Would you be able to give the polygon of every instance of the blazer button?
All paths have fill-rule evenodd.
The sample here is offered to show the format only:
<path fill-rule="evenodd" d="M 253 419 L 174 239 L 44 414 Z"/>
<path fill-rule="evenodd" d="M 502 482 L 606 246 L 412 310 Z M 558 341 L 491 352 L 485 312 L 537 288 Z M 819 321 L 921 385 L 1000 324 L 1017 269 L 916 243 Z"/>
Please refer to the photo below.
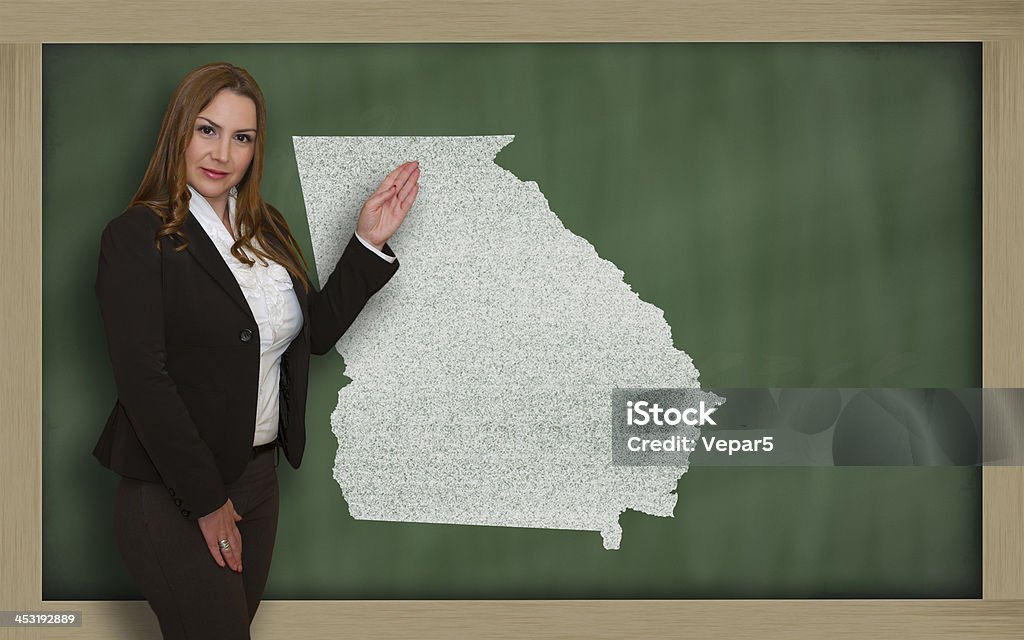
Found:
<path fill-rule="evenodd" d="M 190 511 L 188 510 L 183 509 L 181 512 L 184 517 L 188 518 L 190 514 Z"/>
<path fill-rule="evenodd" d="M 180 499 L 175 499 L 174 501 L 175 505 L 180 507 L 182 503 L 182 500 Z"/>
<path fill-rule="evenodd" d="M 172 497 L 176 496 L 175 495 L 175 490 L 174 492 L 173 488 L 168 488 L 169 494 Z"/>
<path fill-rule="evenodd" d="M 239 333 L 239 337 L 242 343 L 247 343 L 251 340 L 252 336 L 252 331 L 248 328 L 243 330 Z"/>

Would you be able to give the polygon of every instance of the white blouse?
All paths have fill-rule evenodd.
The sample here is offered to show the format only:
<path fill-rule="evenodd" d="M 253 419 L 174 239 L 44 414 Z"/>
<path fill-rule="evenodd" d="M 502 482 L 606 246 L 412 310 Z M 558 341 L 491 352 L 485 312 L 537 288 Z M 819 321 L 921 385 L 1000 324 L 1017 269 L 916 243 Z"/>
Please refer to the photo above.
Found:
<path fill-rule="evenodd" d="M 291 342 L 301 332 L 303 317 L 288 271 L 275 261 L 258 258 L 252 266 L 240 261 L 230 252 L 234 239 L 217 214 L 201 194 L 189 185 L 191 193 L 190 210 L 211 239 L 241 288 L 257 323 L 260 340 L 260 363 L 254 446 L 271 442 L 277 437 L 279 417 L 279 390 L 280 358 Z M 235 197 L 229 197 L 229 212 L 231 227 L 235 228 Z"/>
<path fill-rule="evenodd" d="M 284 267 L 272 260 L 260 258 L 251 266 L 240 261 L 230 252 L 234 239 L 210 204 L 193 186 L 187 185 L 191 193 L 190 211 L 206 232 L 236 279 L 249 305 L 258 326 L 260 339 L 260 368 L 255 431 L 253 447 L 272 442 L 277 437 L 279 418 L 279 381 L 281 356 L 301 330 L 303 322 L 302 310 L 295 294 L 289 273 Z M 356 234 L 356 238 L 372 252 L 389 262 L 393 262 L 395 258 L 378 250 Z M 230 195 L 228 208 L 231 227 L 235 229 L 235 214 L 236 198 Z"/>

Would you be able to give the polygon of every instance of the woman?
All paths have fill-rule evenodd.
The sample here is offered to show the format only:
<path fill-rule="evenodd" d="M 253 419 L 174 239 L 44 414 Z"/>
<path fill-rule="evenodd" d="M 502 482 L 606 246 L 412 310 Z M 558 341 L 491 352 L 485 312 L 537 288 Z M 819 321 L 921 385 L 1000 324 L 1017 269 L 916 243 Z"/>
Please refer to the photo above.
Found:
<path fill-rule="evenodd" d="M 170 100 L 148 169 L 127 210 L 109 223 L 103 231 L 96 285 L 118 397 L 93 454 L 107 467 L 120 474 L 115 509 L 118 546 L 129 572 L 157 615 L 164 638 L 247 638 L 268 577 L 278 517 L 277 445 L 296 469 L 300 465 L 305 440 L 304 417 L 309 354 L 329 351 L 369 299 L 397 271 L 398 263 L 386 242 L 401 224 L 418 194 L 418 162 L 404 163 L 387 176 L 360 211 L 355 233 L 321 292 L 310 285 L 306 262 L 283 216 L 260 197 L 266 123 L 265 102 L 258 86 L 246 70 L 221 62 L 194 69 L 182 80 Z"/>

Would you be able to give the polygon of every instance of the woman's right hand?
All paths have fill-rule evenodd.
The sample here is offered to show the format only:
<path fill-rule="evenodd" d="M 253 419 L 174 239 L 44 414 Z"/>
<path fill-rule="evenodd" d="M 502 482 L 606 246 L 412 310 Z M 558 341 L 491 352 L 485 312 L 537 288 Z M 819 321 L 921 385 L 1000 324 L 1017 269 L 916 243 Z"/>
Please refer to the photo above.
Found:
<path fill-rule="evenodd" d="M 209 550 L 214 559 L 221 567 L 225 567 L 225 561 L 230 568 L 240 573 L 242 569 L 241 559 L 242 549 L 241 534 L 234 523 L 243 519 L 234 509 L 230 497 L 223 506 L 207 515 L 198 518 L 198 523 Z M 219 544 L 221 539 L 228 539 L 231 548 L 221 551 Z"/>

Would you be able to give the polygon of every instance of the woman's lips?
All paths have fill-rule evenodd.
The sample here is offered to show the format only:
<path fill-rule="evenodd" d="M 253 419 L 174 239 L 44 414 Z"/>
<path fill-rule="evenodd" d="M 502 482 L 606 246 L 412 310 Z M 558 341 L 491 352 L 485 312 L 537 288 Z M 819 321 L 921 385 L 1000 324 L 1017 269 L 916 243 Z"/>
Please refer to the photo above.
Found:
<path fill-rule="evenodd" d="M 212 179 L 219 179 L 224 177 L 228 175 L 227 172 L 218 172 L 204 168 L 200 168 L 206 175 Z"/>

